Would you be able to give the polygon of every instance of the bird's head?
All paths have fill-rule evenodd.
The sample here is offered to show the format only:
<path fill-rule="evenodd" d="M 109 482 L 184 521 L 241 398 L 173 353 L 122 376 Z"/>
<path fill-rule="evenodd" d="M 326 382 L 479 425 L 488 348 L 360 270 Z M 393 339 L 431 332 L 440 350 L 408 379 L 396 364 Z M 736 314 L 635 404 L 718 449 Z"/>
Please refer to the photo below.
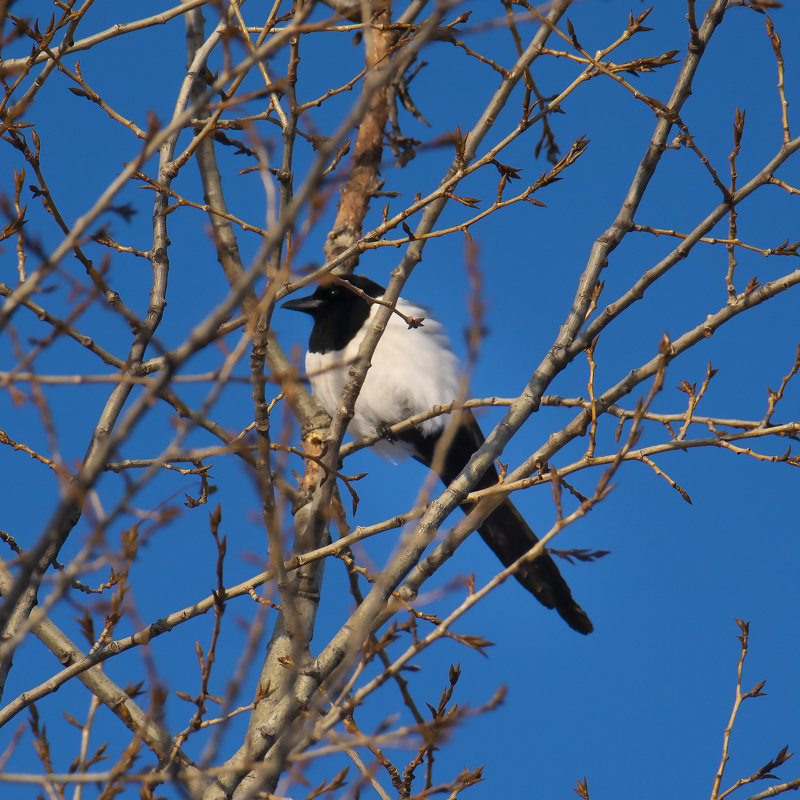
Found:
<path fill-rule="evenodd" d="M 372 305 L 369 298 L 380 298 L 386 290 L 382 286 L 364 276 L 352 275 L 345 280 L 331 277 L 321 283 L 312 294 L 302 297 L 291 299 L 283 303 L 281 307 L 310 314 L 315 319 L 309 342 L 309 351 L 321 353 L 343 349 L 356 334 L 369 317 Z"/>

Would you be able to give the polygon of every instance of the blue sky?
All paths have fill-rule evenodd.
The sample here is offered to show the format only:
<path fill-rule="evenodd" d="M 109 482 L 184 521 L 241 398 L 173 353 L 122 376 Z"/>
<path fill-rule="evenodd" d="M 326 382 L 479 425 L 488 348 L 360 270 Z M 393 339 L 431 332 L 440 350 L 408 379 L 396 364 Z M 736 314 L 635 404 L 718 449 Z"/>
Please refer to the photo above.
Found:
<path fill-rule="evenodd" d="M 414 661 L 421 669 L 406 676 L 421 698 L 436 705 L 451 663 L 462 663 L 454 701 L 476 708 L 504 684 L 507 698 L 497 711 L 468 721 L 436 755 L 437 781 L 447 782 L 462 769 L 485 765 L 484 779 L 463 797 L 569 797 L 576 779 L 587 777 L 592 799 L 645 792 L 652 800 L 710 791 L 735 686 L 737 617 L 751 621 L 751 652 L 745 665 L 744 688 L 766 679 L 767 696 L 746 702 L 735 729 L 725 786 L 761 767 L 785 745 L 800 747 L 798 531 L 796 469 L 713 448 L 661 455 L 656 463 L 690 494 L 691 505 L 644 464 L 623 464 L 610 497 L 556 540 L 555 547 L 612 550 L 597 563 L 562 567 L 576 597 L 594 620 L 595 634 L 581 638 L 509 580 L 456 624 L 456 632 L 482 635 L 494 643 L 485 656 L 442 641 Z M 614 218 L 655 125 L 652 111 L 610 80 L 594 80 L 568 97 L 552 124 L 563 153 L 578 136 L 587 135 L 590 147 L 560 181 L 536 195 L 547 208 L 518 204 L 472 227 L 485 294 L 486 332 L 471 384 L 474 396 L 514 396 L 521 391 L 562 325 L 592 244 Z M 681 116 L 725 182 L 734 109 L 746 109 L 746 125 L 738 168 L 742 184 L 781 146 L 775 61 L 761 14 L 735 7 L 714 38 Z M 768 394 L 791 368 L 799 339 L 796 289 L 739 318 L 671 365 L 653 410 L 681 413 L 687 400 L 675 387 L 682 380 L 701 383 L 709 360 L 718 371 L 697 413 L 760 420 Z M 66 219 L 76 220 L 141 147 L 133 136 L 53 76 L 26 115 L 42 138 L 43 168 Z M 596 351 L 598 387 L 606 388 L 655 354 L 664 331 L 674 339 L 725 305 L 726 252 L 704 244 L 602 334 Z M 184 24 L 178 19 L 79 55 L 85 79 L 141 125 L 148 109 L 167 121 L 185 66 Z M 145 624 L 206 595 L 215 584 L 215 555 L 204 507 L 183 511 L 144 544 L 132 573 L 131 607 Z M 175 347 L 226 292 L 203 213 L 187 210 L 170 215 L 170 288 L 158 346 Z M 498 77 L 452 47 L 437 42 L 422 56 L 429 62 L 410 87 L 431 128 L 403 115 L 404 134 L 424 140 L 473 125 Z M 685 149 L 666 152 L 635 221 L 687 232 L 715 207 L 720 197 L 696 156 Z M 454 348 L 463 356 L 468 315 L 464 239 L 458 235 L 431 240 L 404 291 L 448 325 Z M 240 464 L 219 458 L 212 471 L 228 540 L 226 583 L 234 584 L 260 570 L 266 547 L 255 482 Z M 56 483 L 42 465 L 8 449 L 0 451 L 6 499 L 1 527 L 24 543 L 32 543 L 58 502 Z M 347 473 L 369 472 L 357 485 L 361 501 L 352 524 L 366 525 L 410 508 L 427 473 L 417 464 L 393 465 L 363 451 L 346 462 Z M 798 239 L 798 198 L 769 186 L 741 204 L 738 235 L 764 249 Z M 108 390 L 102 386 L 48 388 L 62 456 L 70 464 L 81 458 Z M 345 33 L 302 47 L 301 99 L 311 98 L 350 78 L 363 52 Z M 199 618 L 151 644 L 152 661 L 163 680 L 195 692 L 199 684 L 193 641 L 209 642 L 211 618 Z M 601 305 L 614 299 L 675 245 L 671 238 L 631 233 L 609 260 Z M 451 146 L 424 148 L 405 170 L 396 169 L 387 150 L 383 176 L 395 212 L 416 192 L 433 190 L 451 162 Z M 684 5 L 659 2 L 646 23 L 655 30 L 637 35 L 614 60 L 687 49 Z M 592 53 L 623 31 L 630 3 L 576 2 L 569 14 L 581 43 Z M 258 174 L 236 175 L 250 160 L 219 147 L 230 211 L 258 225 L 265 219 L 264 192 Z M 54 741 L 58 772 L 75 756 L 61 711 L 81 719 L 90 700 L 82 687 L 69 685 L 38 705 Z M 343 567 L 328 564 L 313 649 L 322 647 L 353 608 Z M 249 599 L 230 603 L 212 690 L 221 694 L 237 662 L 254 609 Z M 111 214 L 102 218 L 117 239 L 145 251 L 149 247 L 152 192 L 130 185 L 117 198 L 139 212 L 129 223 Z M 502 456 L 513 468 L 573 415 L 566 409 L 544 407 L 530 418 Z M 151 276 L 147 261 L 112 252 L 109 277 L 133 309 L 145 312 Z M 435 579 L 440 588 L 473 571 L 480 587 L 499 566 L 478 537 L 472 537 Z M 783 39 L 790 121 L 800 99 L 800 65 L 792 37 L 800 25 L 800 6 L 791 2 L 772 16 Z M 45 679 L 59 664 L 37 641 L 21 648 L 4 702 Z M 154 407 L 120 456 L 153 457 L 174 433 L 172 409 Z M 15 406 L 7 391 L 0 396 L 0 427 L 47 452 L 47 439 L 33 405 Z M 63 339 L 36 361 L 39 373 L 108 373 L 109 369 Z M 252 420 L 250 388 L 237 382 L 225 390 L 212 416 L 233 431 Z M 761 283 L 796 269 L 793 258 L 770 258 L 738 250 L 737 286 L 756 275 Z M 81 329 L 124 356 L 129 336 L 118 318 L 105 310 L 82 316 Z M 98 1 L 81 25 L 84 35 L 163 7 L 146 1 L 133 9 Z M 170 473 L 135 498 L 137 509 L 167 501 L 180 508 L 183 491 L 197 495 L 197 485 Z M 511 189 L 534 181 L 549 165 L 534 157 L 535 129 L 500 158 L 523 172 Z M 539 487 L 514 498 L 536 531 L 546 531 L 555 519 L 549 488 Z M 284 349 L 300 360 L 308 332 L 308 320 L 279 310 L 272 321 Z M 544 94 L 556 93 L 579 69 L 572 63 L 551 58 L 538 61 L 534 76 Z M 319 263 L 335 205 L 330 203 L 296 254 L 295 267 Z M 70 276 L 85 281 L 77 261 L 64 261 L 45 298 L 56 313 L 68 314 Z M 360 719 L 364 731 L 403 711 L 396 687 L 388 685 Z M 508 65 L 515 55 L 509 35 L 500 27 L 473 34 L 468 41 Z M 358 270 L 385 284 L 403 251 L 385 247 L 364 255 Z M 586 395 L 587 364 L 581 356 L 547 390 L 564 396 Z M 642 91 L 666 102 L 680 66 L 629 80 Z M 140 653 L 129 653 L 106 664 L 107 673 L 121 684 L 144 673 Z M 30 221 L 46 252 L 58 245 L 60 234 L 29 197 Z M 356 97 L 346 92 L 309 120 L 326 134 Z M 498 176 L 486 170 L 464 182 L 459 194 L 492 199 Z M 371 540 L 358 552 L 379 566 L 398 540 L 396 531 Z M 203 202 L 196 169 L 186 167 L 173 185 L 182 195 Z M 77 642 L 77 598 L 54 609 L 53 616 Z M 166 717 L 173 731 L 185 727 L 193 709 L 172 695 Z M 99 500 L 108 511 L 125 487 L 110 474 L 98 484 Z M 95 739 L 120 741 L 120 724 L 107 712 L 100 712 Z M 185 367 L 192 374 L 217 367 L 225 354 L 212 347 Z M 21 309 L 14 320 L 21 338 L 47 335 L 34 317 Z M 798 386 L 791 383 L 775 419 L 798 420 Z M 501 4 L 469 4 L 473 25 L 505 15 Z M 444 616 L 464 594 L 458 583 L 427 609 Z M 22 743 L 7 770 L 34 769 L 31 745 Z M 7 146 L 0 148 L 0 166 L 8 187 L 19 157 Z M 518 98 L 502 116 L 486 144 L 494 143 L 518 115 Z M 4 243 L 2 281 L 15 282 L 15 251 Z M 580 457 L 587 443 L 581 439 L 558 455 L 557 466 Z M 613 452 L 614 422 L 601 426 L 599 452 Z M 471 212 L 451 203 L 439 224 L 455 224 Z M 187 401 L 199 406 L 208 386 L 180 387 Z M 589 494 L 601 473 L 583 472 L 573 482 Z M 239 236 L 245 263 L 258 249 L 257 236 Z M 800 170 L 791 160 L 777 175 L 797 187 Z M 279 151 L 278 130 L 264 124 L 257 134 Z M 131 513 L 111 527 L 109 548 L 135 517 Z M 47 3 L 27 3 L 15 13 L 49 15 Z M 90 529 L 83 522 L 63 559 L 75 553 Z M 780 455 L 788 443 L 760 441 L 759 451 Z M 23 717 L 19 716 L 0 733 L 1 752 Z M 297 148 L 299 176 L 312 157 L 309 148 Z M 0 347 L 3 369 L 14 362 L 7 337 Z M 480 419 L 487 432 L 502 413 L 488 410 Z M 379 223 L 382 200 L 374 202 L 366 227 Z M 655 426 L 644 433 L 643 444 L 664 438 Z M 208 446 L 209 437 L 194 431 L 190 445 Z M 791 762 L 777 774 L 786 781 L 797 774 Z M 632 409 L 647 383 L 621 403 Z M 119 637 L 139 626 L 132 618 L 118 628 Z M 256 671 L 251 666 L 243 697 L 250 696 Z M 34 791 L 13 786 L 13 797 L 34 797 Z M 103 571 L 83 578 L 95 584 L 106 578 Z M 225 740 L 233 748 L 240 721 Z M 98 263 L 105 251 L 86 245 Z M 246 358 L 236 374 L 248 375 Z"/>

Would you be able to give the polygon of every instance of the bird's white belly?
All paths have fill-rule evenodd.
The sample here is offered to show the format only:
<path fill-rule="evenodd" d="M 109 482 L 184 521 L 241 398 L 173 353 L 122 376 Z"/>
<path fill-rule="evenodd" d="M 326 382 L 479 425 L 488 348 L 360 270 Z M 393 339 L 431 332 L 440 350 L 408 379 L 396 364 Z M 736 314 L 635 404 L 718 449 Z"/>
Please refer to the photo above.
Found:
<path fill-rule="evenodd" d="M 435 405 L 450 403 L 457 397 L 460 372 L 459 364 L 439 323 L 427 318 L 422 328 L 410 329 L 397 317 L 393 315 L 373 355 L 371 368 L 368 372 L 355 406 L 355 412 L 347 431 L 357 439 L 373 435 L 380 429 L 427 410 Z M 345 349 L 324 354 L 307 352 L 306 367 L 314 395 L 330 415 L 335 413 L 351 367 L 355 362 L 359 347 L 371 324 L 372 315 Z M 404 458 L 411 454 L 410 447 L 401 442 L 383 441 L 375 448 L 383 455 L 393 458 Z M 424 435 L 435 435 L 445 426 L 447 417 L 440 416 L 423 422 L 419 427 Z M 402 311 L 418 317 L 426 315 L 423 309 L 410 305 Z"/>

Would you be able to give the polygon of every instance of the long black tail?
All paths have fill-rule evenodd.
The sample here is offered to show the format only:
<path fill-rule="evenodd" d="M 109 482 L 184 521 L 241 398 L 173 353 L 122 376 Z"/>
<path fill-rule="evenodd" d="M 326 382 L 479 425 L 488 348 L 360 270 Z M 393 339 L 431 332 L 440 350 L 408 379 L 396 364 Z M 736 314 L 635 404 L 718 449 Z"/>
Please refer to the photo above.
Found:
<path fill-rule="evenodd" d="M 526 562 L 515 572 L 516 579 L 546 607 L 555 609 L 571 628 L 583 634 L 593 632 L 593 625 L 585 611 L 575 602 L 570 589 L 553 560 L 546 552 L 534 560 Z M 487 518 L 477 531 L 505 566 L 509 566 L 533 547 L 539 540 L 511 501 L 506 499 Z M 437 465 L 439 475 L 445 483 L 449 483 L 458 475 L 475 452 L 485 440 L 472 413 L 465 413 L 462 424 L 458 427 L 441 465 Z M 401 436 L 414 446 L 417 460 L 431 468 L 438 437 L 425 437 L 416 431 L 409 435 Z M 476 488 L 487 488 L 497 483 L 498 475 L 493 464 L 477 483 Z M 467 514 L 471 509 L 471 504 L 461 506 Z"/>

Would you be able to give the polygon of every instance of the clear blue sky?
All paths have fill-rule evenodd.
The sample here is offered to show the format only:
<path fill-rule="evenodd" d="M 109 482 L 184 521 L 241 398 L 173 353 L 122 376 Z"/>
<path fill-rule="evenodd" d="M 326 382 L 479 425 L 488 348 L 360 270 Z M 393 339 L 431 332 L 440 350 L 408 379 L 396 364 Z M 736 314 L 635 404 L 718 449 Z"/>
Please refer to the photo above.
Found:
<path fill-rule="evenodd" d="M 414 661 L 423 669 L 407 676 L 420 697 L 436 705 L 452 661 L 463 667 L 454 700 L 473 707 L 489 700 L 501 684 L 509 690 L 501 709 L 468 722 L 437 755 L 438 781 L 485 764 L 484 779 L 463 797 L 570 797 L 575 780 L 587 776 L 592 799 L 644 794 L 651 800 L 709 793 L 733 696 L 738 651 L 736 617 L 751 621 L 751 653 L 745 667 L 744 688 L 766 679 L 767 696 L 747 703 L 735 728 L 726 784 L 761 767 L 785 745 L 799 748 L 800 542 L 796 510 L 798 470 L 719 450 L 663 455 L 657 463 L 690 494 L 692 506 L 644 464 L 626 464 L 610 497 L 554 544 L 613 551 L 598 563 L 563 567 L 574 593 L 595 622 L 595 634 L 579 637 L 509 580 L 458 623 L 455 630 L 492 639 L 486 656 L 443 642 Z M 590 147 L 563 180 L 537 195 L 548 207 L 514 206 L 472 228 L 485 288 L 487 331 L 471 385 L 474 396 L 519 394 L 563 322 L 592 243 L 614 219 L 655 123 L 651 111 L 611 81 L 593 81 L 568 98 L 553 124 L 562 151 L 583 134 Z M 761 15 L 736 7 L 715 37 L 682 114 L 697 142 L 726 181 L 734 109 L 747 109 L 746 125 L 738 169 L 743 184 L 781 145 L 775 62 Z M 768 393 L 791 368 L 798 340 L 798 294 L 793 290 L 740 319 L 670 366 L 656 411 L 684 411 L 686 397 L 674 388 L 681 380 L 702 383 L 709 359 L 719 371 L 697 413 L 751 419 L 763 417 Z M 133 136 L 67 89 L 68 82 L 54 75 L 27 114 L 42 138 L 44 167 L 66 219 L 78 218 L 140 147 Z M 674 339 L 725 305 L 726 252 L 708 246 L 697 250 L 599 339 L 597 384 L 605 388 L 654 355 L 664 331 Z M 147 109 L 168 120 L 185 63 L 184 23 L 178 20 L 79 55 L 85 79 L 142 125 Z M 185 513 L 146 543 L 132 573 L 136 614 L 145 624 L 206 595 L 216 582 L 206 506 Z M 404 117 L 404 133 L 423 139 L 472 126 L 498 78 L 452 47 L 437 43 L 423 54 L 430 63 L 412 83 L 413 97 L 432 128 Z M 171 267 L 168 308 L 158 341 L 176 346 L 226 291 L 202 212 L 170 217 Z M 636 221 L 687 232 L 720 201 L 698 158 L 684 149 L 666 154 Z M 241 581 L 260 569 L 265 547 L 256 488 L 242 467 L 220 458 L 212 471 L 228 540 L 227 583 Z M 454 347 L 463 354 L 467 290 L 463 237 L 432 240 L 403 294 L 428 305 L 450 330 Z M 5 498 L 2 528 L 23 542 L 32 542 L 59 500 L 50 474 L 23 455 L 3 448 L 0 453 Z M 418 464 L 394 465 L 362 452 L 346 464 L 347 473 L 365 472 L 355 524 L 368 524 L 409 508 L 427 474 Z M 800 239 L 798 201 L 773 186 L 741 205 L 740 238 L 764 248 Z M 73 463 L 82 456 L 107 392 L 104 386 L 50 390 L 63 456 Z M 160 674 L 191 693 L 199 687 L 193 641 L 209 642 L 211 617 L 195 620 L 153 643 L 152 656 Z M 303 100 L 348 79 L 362 50 L 330 39 L 301 52 Z M 611 257 L 601 304 L 615 298 L 674 245 L 672 240 L 633 233 Z M 687 49 L 684 4 L 658 3 L 648 22 L 655 31 L 638 35 L 614 60 Z M 569 13 L 580 41 L 592 53 L 623 31 L 630 2 L 577 2 Z M 260 225 L 264 218 L 264 191 L 257 175 L 235 176 L 250 161 L 219 148 L 230 210 Z M 427 149 L 403 172 L 385 162 L 386 189 L 411 194 L 434 189 L 452 158 L 451 146 Z M 326 643 L 352 605 L 341 564 L 328 564 L 314 648 Z M 800 106 L 799 5 L 791 0 L 772 14 L 784 43 L 790 116 Z M 130 186 L 118 198 L 139 210 L 132 222 L 106 217 L 116 238 L 141 249 L 150 247 L 151 192 Z M 542 408 L 502 456 L 513 468 L 572 415 L 564 409 Z M 144 313 L 151 279 L 146 261 L 115 254 L 109 272 L 132 308 Z M 33 640 L 20 651 L 5 702 L 59 668 L 55 659 Z M 72 730 L 59 712 L 84 716 L 89 695 L 71 684 L 38 705 L 54 740 Z M 479 586 L 492 577 L 499 565 L 474 536 L 436 579 L 439 587 L 459 574 L 474 572 Z M 169 410 L 154 409 L 122 456 L 149 457 L 173 435 Z M 71 343 L 61 342 L 36 362 L 40 372 L 108 371 Z M 224 391 L 213 417 L 236 431 L 253 419 L 249 387 L 241 382 Z M 162 8 L 151 1 L 120 11 L 116 3 L 97 2 L 82 27 L 83 35 Z M 796 258 L 769 259 L 739 250 L 738 282 L 755 275 L 761 283 L 795 268 Z M 523 172 L 519 185 L 533 182 L 549 165 L 534 157 L 535 131 L 500 158 Z M 550 490 L 543 486 L 516 499 L 535 531 L 546 531 L 554 519 Z M 222 691 L 245 641 L 239 626 L 229 624 L 219 650 L 215 691 Z M 286 349 L 299 358 L 308 333 L 307 319 L 278 311 L 273 324 Z M 578 69 L 572 62 L 541 61 L 534 76 L 544 95 L 558 91 Z M 86 333 L 111 338 L 123 356 L 128 338 L 117 317 L 104 313 L 86 315 Z M 21 436 L 39 417 L 0 394 L 0 426 Z M 586 395 L 587 363 L 579 357 L 548 391 L 566 396 Z M 515 56 L 509 34 L 501 28 L 469 40 L 508 66 Z M 364 256 L 359 270 L 385 283 L 401 252 L 387 247 Z M 666 102 L 678 64 L 630 81 L 643 91 Z M 295 264 L 320 263 L 331 210 L 312 228 Z M 150 508 L 171 493 L 198 490 L 176 475 L 136 497 L 136 508 Z M 391 684 L 362 718 L 364 730 L 402 709 Z M 140 656 L 133 652 L 108 663 L 107 674 L 122 684 L 142 673 Z M 47 251 L 61 240 L 30 197 L 31 222 Z M 497 175 L 486 172 L 461 186 L 458 193 L 491 199 Z M 184 728 L 193 710 L 173 695 L 166 711 L 172 730 Z M 196 170 L 186 168 L 173 188 L 202 203 Z M 111 475 L 100 483 L 100 501 L 107 510 L 120 495 L 121 481 Z M 362 550 L 379 565 L 397 539 L 392 532 Z M 120 723 L 102 711 L 93 744 L 116 737 Z M 793 385 L 775 419 L 798 419 L 800 391 Z M 34 318 L 20 310 L 16 319 L 22 337 L 47 335 Z M 470 23 L 505 14 L 500 4 L 465 3 L 476 11 Z M 35 763 L 29 745 L 21 745 L 7 769 L 22 772 Z M 72 607 L 61 604 L 54 617 L 80 643 Z M 226 612 L 246 626 L 253 613 L 251 601 L 239 600 Z M 222 356 L 216 350 L 189 363 L 192 373 L 218 366 Z M 7 145 L 0 152 L 6 187 L 19 160 Z M 52 306 L 67 313 L 67 280 L 58 276 Z M 4 282 L 16 280 L 14 248 L 4 245 Z M 441 220 L 449 225 L 465 218 L 469 210 L 453 203 Z M 65 771 L 75 752 L 55 747 L 56 771 Z M 49 15 L 47 3 L 23 3 L 15 13 Z M 459 588 L 429 608 L 444 615 L 460 594 Z M 487 141 L 493 143 L 518 112 L 514 104 Z M 600 474 L 583 473 L 574 483 L 589 493 Z M 245 259 L 257 252 L 257 237 L 240 236 Z M 800 169 L 792 162 L 779 176 L 797 187 Z M 613 422 L 600 431 L 604 453 L 613 448 Z M 578 441 L 556 463 L 580 457 L 586 441 Z M 313 123 L 329 133 L 334 117 L 319 112 Z M 22 716 L 0 733 L 2 753 Z M 331 115 L 355 101 L 347 93 L 330 106 Z M 187 386 L 186 399 L 199 405 L 205 390 Z M 34 797 L 34 791 L 12 786 L 8 797 Z M 374 202 L 368 226 L 379 222 L 382 200 Z M 8 339 L 0 347 L 3 365 L 12 363 Z M 130 516 L 110 530 L 111 541 L 133 520 Z M 63 272 L 83 276 L 75 261 L 63 263 Z M 791 762 L 778 773 L 783 780 L 798 774 Z M 757 445 L 776 455 L 787 443 Z M 272 126 L 258 133 L 281 144 Z M 40 425 L 31 439 L 47 449 Z M 298 149 L 298 175 L 310 156 Z M 211 444 L 205 436 L 191 435 L 193 446 Z M 487 431 L 499 413 L 480 417 Z M 633 408 L 641 390 L 622 403 Z"/>

